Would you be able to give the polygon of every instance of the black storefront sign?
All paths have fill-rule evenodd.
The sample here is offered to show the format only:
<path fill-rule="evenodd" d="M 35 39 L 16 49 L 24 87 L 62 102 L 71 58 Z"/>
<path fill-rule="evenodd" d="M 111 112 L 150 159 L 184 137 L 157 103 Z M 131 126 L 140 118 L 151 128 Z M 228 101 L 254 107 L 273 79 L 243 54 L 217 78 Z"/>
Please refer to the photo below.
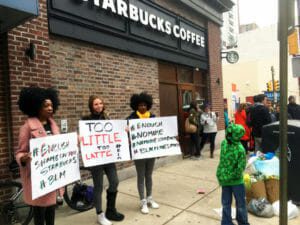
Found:
<path fill-rule="evenodd" d="M 49 28 L 51 33 L 97 44 L 118 49 L 159 59 L 200 68 L 207 69 L 207 34 L 206 29 L 200 27 L 162 8 L 156 4 L 150 1 L 140 0 L 50 0 L 48 4 Z"/>

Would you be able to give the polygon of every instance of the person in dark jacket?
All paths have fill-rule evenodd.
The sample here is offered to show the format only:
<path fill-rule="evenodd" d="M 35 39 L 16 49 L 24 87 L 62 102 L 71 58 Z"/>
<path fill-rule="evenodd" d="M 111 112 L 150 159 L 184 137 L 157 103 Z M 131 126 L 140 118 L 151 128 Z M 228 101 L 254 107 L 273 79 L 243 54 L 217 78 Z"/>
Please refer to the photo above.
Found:
<path fill-rule="evenodd" d="M 231 213 L 232 199 L 232 195 L 234 196 L 236 203 L 236 219 L 239 225 L 249 225 L 248 220 L 246 204 L 245 197 L 245 189 L 243 177 L 243 173 L 246 167 L 246 155 L 245 150 L 243 146 L 240 141 L 245 132 L 243 126 L 234 124 L 230 124 L 226 130 L 226 139 L 222 141 L 221 146 L 220 160 L 218 166 L 216 175 L 219 183 L 222 187 L 222 218 L 221 225 L 233 225 L 232 220 Z"/>
<path fill-rule="evenodd" d="M 251 119 L 250 124 L 252 128 L 252 134 L 254 138 L 255 144 L 255 151 L 262 151 L 261 145 L 262 141 L 262 128 L 263 126 L 272 122 L 268 107 L 267 106 L 267 98 L 264 94 L 260 94 L 255 97 L 257 101 L 254 106 L 251 110 Z"/>
<path fill-rule="evenodd" d="M 288 101 L 289 101 L 288 106 L 288 112 L 293 120 L 300 120 L 300 105 L 296 104 L 296 101 L 294 96 L 289 96 Z"/>
<path fill-rule="evenodd" d="M 196 101 L 192 101 L 190 104 L 189 117 L 188 115 L 189 122 L 197 127 L 197 129 L 195 133 L 190 133 L 191 143 L 191 148 L 190 152 L 191 156 L 191 159 L 200 159 L 200 151 L 199 147 L 200 141 L 200 131 L 202 127 L 201 123 L 200 125 L 200 120 L 201 112 L 198 106 Z"/>
<path fill-rule="evenodd" d="M 159 204 L 154 201 L 152 195 L 152 175 L 154 167 L 155 162 L 155 158 L 148 158 L 144 159 L 134 160 L 135 165 L 137 174 L 137 184 L 140 200 L 140 205 L 142 214 L 148 214 L 149 212 L 148 206 L 155 209 L 159 208 Z M 152 96 L 146 93 L 147 92 L 143 92 L 139 94 L 132 94 L 130 101 L 130 105 L 133 110 L 129 117 L 127 117 L 128 120 L 133 119 L 143 119 L 152 118 L 156 116 L 149 111 L 152 108 L 153 102 Z M 145 199 L 144 188 L 146 183 L 146 197 Z"/>
<path fill-rule="evenodd" d="M 116 204 L 117 190 L 119 182 L 115 163 L 109 163 L 111 164 L 99 165 L 91 167 L 90 168 L 93 180 L 94 188 L 94 196 L 93 200 L 97 215 L 98 222 L 102 225 L 111 225 L 110 220 L 117 221 L 121 221 L 124 219 L 124 215 L 120 213 L 116 210 Z M 91 95 L 89 98 L 88 105 L 90 111 L 90 115 L 82 117 L 82 120 L 108 120 L 109 118 L 105 111 L 104 101 L 99 97 L 95 95 Z M 103 180 L 103 173 L 105 173 L 107 177 L 109 184 L 107 191 L 107 206 L 105 215 L 102 209 L 102 202 Z"/>

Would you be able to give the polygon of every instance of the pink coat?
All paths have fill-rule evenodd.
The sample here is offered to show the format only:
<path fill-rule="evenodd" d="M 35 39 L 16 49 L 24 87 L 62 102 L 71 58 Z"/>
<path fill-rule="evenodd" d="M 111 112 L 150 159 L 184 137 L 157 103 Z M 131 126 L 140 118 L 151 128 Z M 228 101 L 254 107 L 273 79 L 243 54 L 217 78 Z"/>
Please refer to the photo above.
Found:
<path fill-rule="evenodd" d="M 25 123 L 20 129 L 19 138 L 19 143 L 18 148 L 15 154 L 17 162 L 20 167 L 20 171 L 21 179 L 23 187 L 23 194 L 24 200 L 27 204 L 35 206 L 40 206 L 42 207 L 54 205 L 56 204 L 56 191 L 47 194 L 34 200 L 32 200 L 31 172 L 30 163 L 31 162 L 27 162 L 25 167 L 21 165 L 20 158 L 26 153 L 30 152 L 29 144 L 29 140 L 32 138 L 43 137 L 47 136 L 46 132 L 42 124 L 38 118 L 28 118 Z M 57 125 L 54 120 L 49 118 L 51 129 L 53 134 L 59 134 L 59 129 Z M 62 197 L 64 189 L 62 188 L 58 191 Z"/>

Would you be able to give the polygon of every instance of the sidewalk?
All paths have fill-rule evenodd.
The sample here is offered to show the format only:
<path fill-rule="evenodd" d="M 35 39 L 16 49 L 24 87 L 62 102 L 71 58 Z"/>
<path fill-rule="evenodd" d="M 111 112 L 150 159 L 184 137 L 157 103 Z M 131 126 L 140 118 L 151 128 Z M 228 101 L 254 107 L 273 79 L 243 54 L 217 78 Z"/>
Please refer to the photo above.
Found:
<path fill-rule="evenodd" d="M 136 176 L 120 182 L 117 203 L 117 209 L 125 215 L 124 221 L 118 222 L 113 222 L 113 224 L 132 225 L 194 225 L 198 224 L 209 225 L 213 225 L 220 224 L 220 218 L 213 209 L 221 207 L 221 190 L 216 180 L 215 173 L 219 158 L 219 151 L 217 151 L 213 160 L 208 157 L 208 152 L 204 152 L 204 159 L 197 161 L 187 159 L 166 165 L 155 170 L 153 176 L 153 197 L 160 205 L 160 209 L 150 209 L 149 215 L 144 215 L 140 213 L 138 196 L 136 184 Z M 95 210 L 93 209 L 89 211 L 81 213 L 74 211 L 65 204 L 56 211 L 56 225 L 97 225 Z M 275 216 L 271 218 L 260 218 L 249 214 L 249 221 L 251 225 L 275 225 L 279 224 L 279 218 Z M 296 225 L 300 224 L 300 216 L 295 219 L 287 221 L 289 225 Z M 196 191 L 199 187 L 204 188 L 207 192 L 204 194 L 197 194 Z M 106 193 L 103 191 L 103 208 L 105 208 L 106 202 Z"/>

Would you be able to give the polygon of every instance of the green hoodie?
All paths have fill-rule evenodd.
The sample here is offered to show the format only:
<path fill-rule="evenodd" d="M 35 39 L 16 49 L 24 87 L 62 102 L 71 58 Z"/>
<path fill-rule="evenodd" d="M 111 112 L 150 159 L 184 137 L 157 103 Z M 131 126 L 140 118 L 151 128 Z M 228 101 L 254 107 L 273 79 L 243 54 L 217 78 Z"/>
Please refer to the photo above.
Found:
<path fill-rule="evenodd" d="M 240 142 L 241 137 L 245 134 L 245 130 L 242 125 L 230 124 L 226 130 L 226 139 L 222 141 L 221 146 L 221 150 L 220 159 L 216 175 L 220 185 L 223 186 L 229 186 L 242 184 L 244 183 L 243 178 L 243 173 L 245 169 L 246 165 L 246 156 L 244 148 Z"/>

